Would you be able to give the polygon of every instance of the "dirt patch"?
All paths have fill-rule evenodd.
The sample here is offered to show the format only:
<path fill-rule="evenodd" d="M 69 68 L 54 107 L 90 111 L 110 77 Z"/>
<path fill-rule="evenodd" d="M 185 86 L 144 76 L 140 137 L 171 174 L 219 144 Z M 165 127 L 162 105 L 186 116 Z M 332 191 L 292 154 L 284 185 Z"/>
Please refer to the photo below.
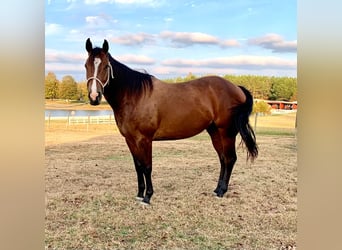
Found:
<path fill-rule="evenodd" d="M 212 192 L 216 186 L 219 173 L 218 159 L 208 136 L 204 133 L 190 139 L 175 141 L 153 142 L 153 181 L 155 192 L 149 207 L 139 205 L 135 200 L 137 189 L 136 176 L 132 159 L 124 140 L 119 133 L 113 133 L 70 143 L 48 143 L 46 147 L 46 219 L 45 240 L 47 249 L 282 249 L 294 249 L 296 242 L 297 191 L 297 149 L 295 136 L 257 136 L 260 153 L 254 164 L 246 163 L 246 153 L 242 148 L 238 148 L 238 159 L 233 172 L 228 193 L 221 200 L 213 197 Z"/>

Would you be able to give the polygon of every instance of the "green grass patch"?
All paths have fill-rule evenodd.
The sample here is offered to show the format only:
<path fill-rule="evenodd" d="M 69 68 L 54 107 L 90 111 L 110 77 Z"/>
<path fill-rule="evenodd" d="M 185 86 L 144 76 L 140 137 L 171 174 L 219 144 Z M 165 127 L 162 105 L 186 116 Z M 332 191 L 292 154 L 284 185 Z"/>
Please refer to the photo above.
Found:
<path fill-rule="evenodd" d="M 263 127 L 261 128 L 257 128 L 256 131 L 256 135 L 264 135 L 281 136 L 294 136 L 296 135 L 296 131 L 295 129 L 277 128 L 268 128 Z"/>

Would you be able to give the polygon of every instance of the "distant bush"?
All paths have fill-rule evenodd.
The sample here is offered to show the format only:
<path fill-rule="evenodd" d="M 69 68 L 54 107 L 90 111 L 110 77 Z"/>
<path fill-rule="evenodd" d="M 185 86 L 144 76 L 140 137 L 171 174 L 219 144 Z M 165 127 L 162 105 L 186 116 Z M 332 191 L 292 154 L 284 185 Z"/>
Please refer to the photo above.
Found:
<path fill-rule="evenodd" d="M 267 103 L 264 101 L 258 101 L 256 102 L 255 102 L 253 106 L 253 110 L 252 113 L 258 113 L 267 114 L 271 114 L 271 106 Z"/>

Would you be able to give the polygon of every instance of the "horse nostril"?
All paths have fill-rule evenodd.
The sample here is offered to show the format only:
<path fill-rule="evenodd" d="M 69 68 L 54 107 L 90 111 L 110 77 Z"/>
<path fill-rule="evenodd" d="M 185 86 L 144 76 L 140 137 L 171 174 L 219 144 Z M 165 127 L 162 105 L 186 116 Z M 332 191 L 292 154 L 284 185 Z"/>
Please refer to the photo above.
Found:
<path fill-rule="evenodd" d="M 98 96 L 99 96 L 99 92 L 91 92 L 90 95 L 89 95 L 92 100 L 95 101 Z"/>
<path fill-rule="evenodd" d="M 100 92 L 98 92 L 98 96 L 96 98 L 100 104 L 102 97 L 102 93 Z"/>

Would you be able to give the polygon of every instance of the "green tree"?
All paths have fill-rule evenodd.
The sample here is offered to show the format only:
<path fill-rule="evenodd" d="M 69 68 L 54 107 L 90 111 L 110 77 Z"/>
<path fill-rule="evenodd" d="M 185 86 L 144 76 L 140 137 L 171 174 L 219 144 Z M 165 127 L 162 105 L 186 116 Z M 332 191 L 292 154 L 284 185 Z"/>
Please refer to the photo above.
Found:
<path fill-rule="evenodd" d="M 59 86 L 59 98 L 68 100 L 76 100 L 78 99 L 77 88 L 77 84 L 72 76 L 68 75 L 66 76 L 64 76 Z"/>
<path fill-rule="evenodd" d="M 287 101 L 292 100 L 295 94 L 296 96 L 297 82 L 296 78 L 284 77 L 272 77 L 272 85 L 270 91 L 269 99 L 272 100 L 282 100 Z"/>
<path fill-rule="evenodd" d="M 235 75 L 225 75 L 224 78 L 237 85 L 240 85 L 246 87 L 252 94 L 254 98 L 259 99 L 267 99 L 269 95 L 271 84 L 272 83 L 270 77 L 264 76 L 244 75 L 237 76 Z"/>
<path fill-rule="evenodd" d="M 271 85 L 272 85 L 271 78 L 266 76 L 256 76 L 256 80 L 255 84 L 256 86 L 254 90 L 254 98 L 263 99 L 268 99 L 269 93 L 270 93 Z"/>
<path fill-rule="evenodd" d="M 254 101 L 252 113 L 254 113 L 254 128 L 256 131 L 257 125 L 257 119 L 260 113 L 261 114 L 271 114 L 271 106 L 264 101 L 256 101 L 255 103 Z"/>
<path fill-rule="evenodd" d="M 86 100 L 88 93 L 87 87 L 87 83 L 85 82 L 81 82 L 77 84 L 77 92 L 78 100 L 82 101 Z"/>
<path fill-rule="evenodd" d="M 189 72 L 187 76 L 182 80 L 184 81 L 188 81 L 193 80 L 197 78 L 196 76 L 191 73 L 193 72 Z"/>
<path fill-rule="evenodd" d="M 255 101 L 253 105 L 253 109 L 252 113 L 256 113 L 271 114 L 271 106 L 269 104 L 264 101 Z"/>
<path fill-rule="evenodd" d="M 48 72 L 48 73 L 45 77 L 45 98 L 48 99 L 56 99 L 58 98 L 58 94 L 59 82 L 56 77 L 56 75 L 52 72 Z"/>
<path fill-rule="evenodd" d="M 255 99 L 283 100 L 289 101 L 293 101 L 297 100 L 297 79 L 289 77 L 271 77 L 267 76 L 245 75 L 225 75 L 222 77 L 236 85 L 240 85 L 246 87 L 252 94 Z M 191 73 L 190 73 L 185 77 L 180 77 L 169 79 L 164 80 L 170 83 L 175 83 L 192 80 L 198 78 Z"/>
<path fill-rule="evenodd" d="M 295 79 L 294 78 L 295 84 L 294 90 L 292 96 L 290 99 L 290 101 L 297 101 L 297 80 Z"/>

